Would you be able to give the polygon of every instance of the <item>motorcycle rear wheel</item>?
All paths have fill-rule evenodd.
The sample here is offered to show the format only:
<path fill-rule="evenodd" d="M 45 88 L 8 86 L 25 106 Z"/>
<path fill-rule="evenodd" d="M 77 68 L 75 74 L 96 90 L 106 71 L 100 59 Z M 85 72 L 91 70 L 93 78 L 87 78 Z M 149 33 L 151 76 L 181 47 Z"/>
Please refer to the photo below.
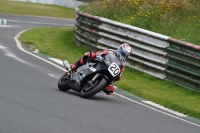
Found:
<path fill-rule="evenodd" d="M 60 79 L 58 82 L 58 87 L 60 91 L 64 91 L 65 92 L 71 89 L 69 87 L 68 84 L 69 80 L 68 77 L 68 73 L 65 73 Z"/>
<path fill-rule="evenodd" d="M 102 77 L 98 79 L 97 80 L 94 87 L 91 89 L 88 90 L 90 91 L 84 91 L 87 90 L 87 84 L 81 91 L 81 96 L 82 98 L 86 98 L 86 99 L 91 97 L 95 95 L 95 94 L 99 92 L 104 88 L 105 88 L 105 87 L 107 83 L 107 81 L 105 77 Z"/>

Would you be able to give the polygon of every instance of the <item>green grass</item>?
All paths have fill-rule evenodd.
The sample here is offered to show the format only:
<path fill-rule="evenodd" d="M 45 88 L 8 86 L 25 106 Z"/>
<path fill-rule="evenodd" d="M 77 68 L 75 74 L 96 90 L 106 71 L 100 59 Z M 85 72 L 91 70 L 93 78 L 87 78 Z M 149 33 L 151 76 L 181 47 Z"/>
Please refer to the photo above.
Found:
<path fill-rule="evenodd" d="M 88 3 L 87 6 L 81 8 L 84 12 L 114 20 L 124 23 L 152 31 L 168 36 L 189 42 L 193 43 L 200 46 L 200 39 L 198 35 L 200 34 L 200 1 L 198 0 L 141 0 L 99 0 L 101 1 Z"/>
<path fill-rule="evenodd" d="M 196 92 L 186 89 L 171 82 L 163 80 L 160 80 L 154 77 L 138 71 L 133 69 L 127 68 L 123 77 L 121 81 L 116 83 L 117 86 L 124 89 L 125 90 L 149 100 L 164 106 L 166 107 L 188 115 L 200 118 L 200 104 L 199 106 L 200 100 L 200 94 Z"/>
<path fill-rule="evenodd" d="M 66 59 L 71 63 L 73 63 L 83 56 L 84 53 L 89 50 L 89 48 L 85 46 L 79 46 L 75 45 L 74 34 L 74 32 L 72 28 L 62 27 L 58 28 L 58 27 L 50 27 L 48 28 L 43 28 L 31 29 L 21 35 L 20 40 L 20 41 L 28 47 L 30 46 L 28 45 L 33 45 L 37 47 L 41 53 L 55 57 L 56 57 L 63 60 Z"/>
<path fill-rule="evenodd" d="M 49 5 L 39 4 L 23 2 L 19 2 L 4 0 L 0 0 L 0 13 L 13 14 L 31 15 L 42 16 L 60 17 L 61 18 L 75 18 L 75 14 L 76 14 L 74 9 L 64 7 L 53 5 Z"/>
<path fill-rule="evenodd" d="M 164 106 L 183 113 L 200 119 L 200 94 L 196 92 L 186 89 L 175 84 L 167 81 L 160 80 L 154 77 L 149 75 L 127 67 L 122 79 L 118 82 L 116 82 L 116 86 L 130 92 Z M 19 41 L 28 46 L 31 44 L 35 45 L 41 52 L 54 57 L 62 60 L 67 59 L 70 63 L 74 63 L 87 51 L 91 49 L 83 45 L 79 46 L 75 44 L 74 36 L 74 32 L 72 28 L 37 28 L 29 30 L 22 34 Z"/>

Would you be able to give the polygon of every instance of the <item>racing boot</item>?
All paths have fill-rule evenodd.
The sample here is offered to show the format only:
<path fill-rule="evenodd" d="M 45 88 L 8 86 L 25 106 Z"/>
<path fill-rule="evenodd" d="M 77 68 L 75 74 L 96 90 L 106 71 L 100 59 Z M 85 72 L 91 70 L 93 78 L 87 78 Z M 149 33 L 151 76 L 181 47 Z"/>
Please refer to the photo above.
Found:
<path fill-rule="evenodd" d="M 64 59 L 63 64 L 66 69 L 66 70 L 71 71 L 71 69 L 70 65 L 66 59 L 65 61 Z"/>
<path fill-rule="evenodd" d="M 114 86 L 113 85 L 109 85 L 105 87 L 103 91 L 108 95 L 109 95 L 114 92 Z"/>

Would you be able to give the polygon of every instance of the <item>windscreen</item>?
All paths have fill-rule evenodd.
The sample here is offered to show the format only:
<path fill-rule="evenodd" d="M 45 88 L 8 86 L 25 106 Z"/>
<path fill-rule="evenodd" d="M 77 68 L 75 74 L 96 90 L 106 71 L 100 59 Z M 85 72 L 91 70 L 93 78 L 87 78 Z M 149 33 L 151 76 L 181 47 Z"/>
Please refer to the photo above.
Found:
<path fill-rule="evenodd" d="M 121 68 L 121 64 L 118 58 L 113 54 L 112 54 L 108 53 L 110 54 L 105 55 L 104 61 L 107 66 L 111 66 L 109 65 L 113 63 L 113 62 L 120 66 Z"/>

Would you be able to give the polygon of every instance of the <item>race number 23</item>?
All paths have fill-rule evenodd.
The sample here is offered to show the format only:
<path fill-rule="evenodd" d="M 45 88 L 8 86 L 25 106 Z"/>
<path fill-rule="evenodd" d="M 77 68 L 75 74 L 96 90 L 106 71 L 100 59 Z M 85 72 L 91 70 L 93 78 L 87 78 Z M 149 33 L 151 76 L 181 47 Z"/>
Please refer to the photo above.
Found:
<path fill-rule="evenodd" d="M 120 69 L 118 65 L 116 63 L 112 63 L 109 67 L 108 70 L 111 74 L 114 78 L 115 77 L 120 73 Z"/>

